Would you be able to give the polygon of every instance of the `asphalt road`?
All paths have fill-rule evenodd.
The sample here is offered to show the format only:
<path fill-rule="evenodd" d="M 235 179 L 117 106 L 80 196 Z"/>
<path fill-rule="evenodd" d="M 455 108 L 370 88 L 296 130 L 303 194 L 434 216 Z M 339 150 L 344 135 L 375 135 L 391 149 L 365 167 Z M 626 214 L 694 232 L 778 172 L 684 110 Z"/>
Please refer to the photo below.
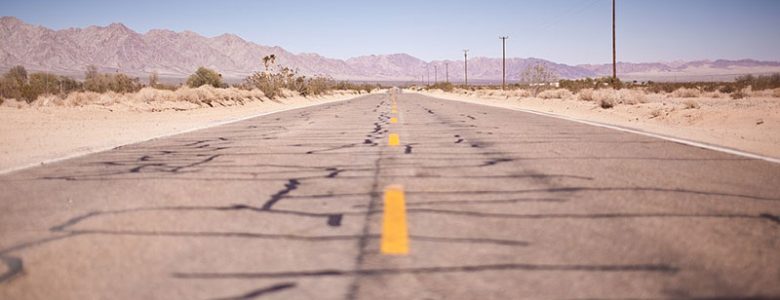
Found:
<path fill-rule="evenodd" d="M 532 114 L 406 94 L 384 94 L 280 113 L 129 146 L 0 176 L 0 299 L 486 299 L 683 298 L 780 297 L 780 165 L 633 134 Z M 399 146 L 388 145 L 390 134 L 397 134 Z"/>

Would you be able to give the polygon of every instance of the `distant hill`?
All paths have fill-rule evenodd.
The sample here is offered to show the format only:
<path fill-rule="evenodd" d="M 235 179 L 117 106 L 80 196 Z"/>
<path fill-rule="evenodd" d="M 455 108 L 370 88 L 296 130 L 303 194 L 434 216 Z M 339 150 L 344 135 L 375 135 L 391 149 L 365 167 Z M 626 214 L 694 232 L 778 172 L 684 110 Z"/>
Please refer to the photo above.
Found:
<path fill-rule="evenodd" d="M 263 70 L 262 57 L 274 53 L 278 64 L 294 68 L 307 75 L 322 74 L 338 79 L 378 81 L 419 81 L 424 74 L 430 72 L 430 81 L 434 80 L 434 65 L 440 81 L 449 75 L 450 81 L 463 81 L 463 61 L 437 61 L 427 62 L 407 54 L 369 55 L 344 60 L 328 58 L 312 53 L 294 54 L 280 47 L 259 45 L 232 34 L 225 34 L 214 37 L 205 37 L 190 31 L 178 32 L 162 29 L 155 29 L 143 34 L 138 33 L 117 22 L 106 27 L 96 26 L 59 30 L 28 24 L 14 17 L 1 17 L 0 24 L 0 69 L 7 69 L 15 65 L 22 65 L 31 70 L 41 70 L 70 75 L 81 75 L 87 65 L 95 65 L 104 72 L 122 72 L 141 77 L 156 71 L 163 77 L 182 78 L 189 75 L 200 66 L 213 68 L 229 78 L 242 78 L 254 72 Z M 620 76 L 681 76 L 687 74 L 723 74 L 759 72 L 780 72 L 780 62 L 766 62 L 751 60 L 718 60 L 672 63 L 619 63 L 618 69 Z M 508 58 L 507 62 L 508 80 L 517 82 L 526 68 L 537 63 L 545 64 L 562 78 L 579 78 L 611 75 L 611 64 L 572 66 L 535 58 Z M 498 81 L 501 77 L 501 58 L 474 57 L 469 59 L 469 79 L 473 81 Z"/>

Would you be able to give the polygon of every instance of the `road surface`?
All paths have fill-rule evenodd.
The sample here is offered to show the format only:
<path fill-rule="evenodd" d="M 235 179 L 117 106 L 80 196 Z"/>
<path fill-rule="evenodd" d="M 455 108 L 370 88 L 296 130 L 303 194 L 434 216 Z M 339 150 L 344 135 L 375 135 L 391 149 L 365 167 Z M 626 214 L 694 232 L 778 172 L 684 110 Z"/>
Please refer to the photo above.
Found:
<path fill-rule="evenodd" d="M 780 297 L 780 165 L 634 134 L 526 113 L 402 93 L 371 95 L 348 101 L 294 110 L 128 146 L 0 176 L 0 299 L 500 299 L 683 298 Z"/>

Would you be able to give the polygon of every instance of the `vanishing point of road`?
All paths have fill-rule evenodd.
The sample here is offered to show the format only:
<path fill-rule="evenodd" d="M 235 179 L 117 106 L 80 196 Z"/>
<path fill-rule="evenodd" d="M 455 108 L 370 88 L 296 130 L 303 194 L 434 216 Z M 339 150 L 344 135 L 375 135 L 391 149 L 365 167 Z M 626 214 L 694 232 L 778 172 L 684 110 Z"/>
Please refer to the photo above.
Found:
<path fill-rule="evenodd" d="M 272 114 L 235 123 L 139 143 L 0 176 L 0 299 L 559 299 L 780 298 L 780 164 L 694 147 L 651 137 L 522 112 L 393 92 Z"/>

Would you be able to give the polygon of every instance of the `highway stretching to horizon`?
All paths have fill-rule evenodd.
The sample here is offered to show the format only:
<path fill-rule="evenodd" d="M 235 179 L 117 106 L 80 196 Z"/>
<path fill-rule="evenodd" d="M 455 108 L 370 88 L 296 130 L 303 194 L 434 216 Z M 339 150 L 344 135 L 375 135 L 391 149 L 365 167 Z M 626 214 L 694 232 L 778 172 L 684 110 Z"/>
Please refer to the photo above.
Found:
<path fill-rule="evenodd" d="M 704 149 L 660 139 L 518 111 L 440 99 L 394 90 L 344 101 L 281 112 L 224 125 L 130 145 L 0 176 L 0 299 L 605 299 L 780 298 L 780 164 Z"/>

